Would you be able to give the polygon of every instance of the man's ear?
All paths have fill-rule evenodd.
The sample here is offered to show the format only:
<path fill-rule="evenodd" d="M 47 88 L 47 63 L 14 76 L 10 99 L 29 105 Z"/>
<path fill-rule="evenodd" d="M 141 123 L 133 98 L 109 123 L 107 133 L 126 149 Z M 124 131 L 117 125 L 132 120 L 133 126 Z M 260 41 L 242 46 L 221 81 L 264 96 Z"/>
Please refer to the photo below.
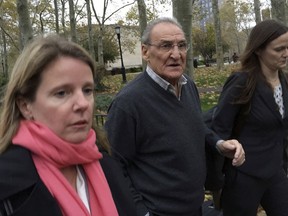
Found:
<path fill-rule="evenodd" d="M 31 109 L 31 103 L 26 100 L 27 99 L 22 98 L 18 98 L 16 101 L 16 103 L 23 117 L 28 120 L 32 120 L 33 118 L 32 112 Z"/>
<path fill-rule="evenodd" d="M 146 44 L 142 44 L 141 47 L 142 54 L 142 58 L 147 62 L 149 62 L 149 50 L 147 45 Z"/>

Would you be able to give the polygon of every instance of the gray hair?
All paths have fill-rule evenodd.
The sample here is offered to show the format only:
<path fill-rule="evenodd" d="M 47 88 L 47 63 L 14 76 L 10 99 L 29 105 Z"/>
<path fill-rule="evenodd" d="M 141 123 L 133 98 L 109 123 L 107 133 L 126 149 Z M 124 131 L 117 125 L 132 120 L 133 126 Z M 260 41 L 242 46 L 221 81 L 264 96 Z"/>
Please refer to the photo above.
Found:
<path fill-rule="evenodd" d="M 155 26 L 161 23 L 169 23 L 178 26 L 183 32 L 183 29 L 181 25 L 177 20 L 176 18 L 165 17 L 161 17 L 154 20 L 149 23 L 148 24 L 145 29 L 142 36 L 141 41 L 143 44 L 147 44 L 151 42 L 150 41 L 151 32 Z"/>

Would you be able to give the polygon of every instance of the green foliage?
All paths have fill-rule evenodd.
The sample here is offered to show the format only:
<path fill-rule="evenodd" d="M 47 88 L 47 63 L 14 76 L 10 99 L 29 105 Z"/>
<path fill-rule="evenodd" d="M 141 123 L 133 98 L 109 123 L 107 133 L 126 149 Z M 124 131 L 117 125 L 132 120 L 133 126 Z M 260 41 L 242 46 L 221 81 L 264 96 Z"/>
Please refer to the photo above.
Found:
<path fill-rule="evenodd" d="M 196 54 L 200 54 L 204 57 L 209 57 L 209 59 L 213 59 L 214 54 L 216 54 L 215 32 L 215 30 L 213 24 L 207 22 L 206 29 L 201 29 L 199 26 L 197 29 L 196 25 L 193 29 L 192 33 L 193 45 L 193 49 L 195 53 Z M 224 52 L 228 51 L 229 47 L 228 43 L 226 41 L 222 39 L 223 51 Z"/>
<path fill-rule="evenodd" d="M 118 50 L 119 48 L 116 40 L 115 39 L 115 33 L 110 30 L 111 29 L 107 29 L 104 33 L 102 41 L 103 43 L 103 51 L 104 61 L 105 65 L 108 61 L 113 62 L 114 62 L 119 55 L 119 51 Z M 88 32 L 87 27 L 88 26 L 82 26 L 77 29 L 78 33 L 78 39 L 80 44 L 87 50 L 89 50 Z M 93 28 L 93 35 L 94 51 L 96 55 L 95 57 L 96 59 L 94 60 L 98 61 L 98 54 L 97 56 L 98 50 L 98 39 L 99 31 L 100 31 L 98 26 L 94 25 Z"/>
<path fill-rule="evenodd" d="M 107 111 L 114 97 L 114 95 L 104 94 L 96 94 L 95 100 L 97 101 L 95 101 L 96 107 L 96 113 L 104 114 L 108 112 Z"/>
<path fill-rule="evenodd" d="M 219 93 L 219 92 L 212 91 L 210 92 L 204 93 L 200 93 L 200 95 L 202 111 L 206 111 L 210 109 L 211 108 L 216 105 L 220 94 Z"/>
<path fill-rule="evenodd" d="M 139 24 L 139 17 L 138 8 L 136 4 L 135 5 L 131 7 L 131 8 L 126 14 L 126 24 L 130 26 L 138 26 Z M 157 15 L 152 12 L 150 8 L 146 8 L 147 22 L 149 22 L 157 17 Z"/>

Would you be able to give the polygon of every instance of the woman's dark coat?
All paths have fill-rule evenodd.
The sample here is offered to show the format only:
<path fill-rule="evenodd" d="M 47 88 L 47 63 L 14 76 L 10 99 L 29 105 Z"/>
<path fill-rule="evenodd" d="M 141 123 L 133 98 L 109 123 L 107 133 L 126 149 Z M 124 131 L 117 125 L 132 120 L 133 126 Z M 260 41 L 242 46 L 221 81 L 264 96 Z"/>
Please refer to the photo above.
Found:
<path fill-rule="evenodd" d="M 244 164 L 236 168 L 241 172 L 255 177 L 268 179 L 275 175 L 283 165 L 283 159 L 284 139 L 287 135 L 286 135 L 288 127 L 288 88 L 286 80 L 283 73 L 280 73 L 279 76 L 282 88 L 283 95 L 283 103 L 285 112 L 283 119 L 279 111 L 279 108 L 275 101 L 271 87 L 262 79 L 258 80 L 257 84 L 253 93 L 253 96 L 250 101 L 250 108 L 249 113 L 245 118 L 245 122 L 238 133 L 236 137 L 242 145 L 245 151 L 246 160 Z M 242 105 L 238 105 L 232 104 L 235 98 L 243 89 L 238 87 L 246 85 L 247 77 L 247 73 L 236 73 L 231 76 L 223 89 L 212 127 L 221 138 L 224 139 L 234 138 L 232 134 L 233 127 L 236 121 L 237 116 L 241 111 Z"/>
<path fill-rule="evenodd" d="M 0 157 L 0 215 L 2 216 L 6 215 L 21 216 L 63 216 L 57 202 L 52 196 L 40 178 L 38 174 L 29 151 L 19 146 L 11 145 Z M 130 194 L 122 173 L 117 162 L 105 153 L 103 153 L 103 158 L 100 162 L 111 190 L 113 198 L 119 214 L 119 216 L 135 216 L 136 212 L 132 198 Z"/>

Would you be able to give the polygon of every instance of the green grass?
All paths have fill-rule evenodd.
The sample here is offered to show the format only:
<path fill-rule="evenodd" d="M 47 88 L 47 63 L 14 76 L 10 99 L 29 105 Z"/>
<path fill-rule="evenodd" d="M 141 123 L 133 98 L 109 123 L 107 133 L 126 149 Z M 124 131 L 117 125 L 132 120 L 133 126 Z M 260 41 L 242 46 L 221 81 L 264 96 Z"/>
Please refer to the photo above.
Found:
<path fill-rule="evenodd" d="M 219 93 L 213 92 L 208 92 L 210 93 L 205 93 L 201 94 L 203 93 L 200 94 L 201 106 L 203 111 L 206 111 L 216 105 L 219 97 Z"/>

